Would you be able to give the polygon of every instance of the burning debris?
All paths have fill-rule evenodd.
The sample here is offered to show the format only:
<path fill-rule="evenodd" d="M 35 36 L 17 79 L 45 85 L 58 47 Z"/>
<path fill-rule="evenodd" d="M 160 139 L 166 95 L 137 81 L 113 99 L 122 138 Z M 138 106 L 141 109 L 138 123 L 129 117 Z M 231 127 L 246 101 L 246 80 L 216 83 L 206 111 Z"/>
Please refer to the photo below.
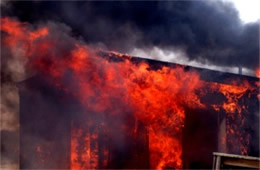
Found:
<path fill-rule="evenodd" d="M 202 143 L 208 143 L 195 138 L 190 140 L 186 134 L 190 134 L 193 129 L 186 129 L 185 125 L 189 126 L 189 122 L 186 118 L 201 112 L 201 116 L 209 116 L 220 121 L 211 127 L 217 130 L 207 136 L 216 138 L 219 128 L 223 120 L 226 127 L 224 136 L 220 135 L 222 148 L 226 148 L 225 152 L 246 155 L 259 155 L 258 138 L 255 126 L 260 126 L 257 120 L 259 107 L 258 103 L 259 85 L 256 78 L 200 70 L 195 68 L 167 63 L 161 63 L 150 60 L 137 58 L 112 52 L 102 52 L 84 44 L 78 40 L 67 37 L 69 43 L 64 46 L 60 41 L 61 35 L 53 35 L 53 27 L 46 25 L 33 29 L 29 24 L 20 22 L 10 18 L 1 18 L 2 43 L 3 47 L 11 53 L 18 49 L 23 52 L 18 56 L 26 60 L 25 66 L 33 77 L 19 85 L 21 109 L 21 168 L 59 168 L 82 169 L 115 168 L 149 168 L 156 169 L 173 168 L 177 169 L 199 167 L 204 160 L 195 161 L 198 165 L 192 165 L 192 160 L 184 157 L 195 153 L 188 153 L 184 139 Z M 209 154 L 218 149 L 217 138 L 214 145 L 202 154 Z M 204 133 L 202 128 L 199 133 Z M 57 150 L 57 154 L 52 152 Z"/>

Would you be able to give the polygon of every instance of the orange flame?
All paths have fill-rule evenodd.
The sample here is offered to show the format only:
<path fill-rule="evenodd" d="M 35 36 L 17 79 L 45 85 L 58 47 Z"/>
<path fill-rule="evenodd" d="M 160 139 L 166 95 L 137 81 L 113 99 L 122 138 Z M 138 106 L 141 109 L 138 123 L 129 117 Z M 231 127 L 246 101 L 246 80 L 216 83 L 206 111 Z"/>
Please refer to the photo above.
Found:
<path fill-rule="evenodd" d="M 180 66 L 173 68 L 166 66 L 156 69 L 152 69 L 149 64 L 143 61 L 137 64 L 131 62 L 131 56 L 123 55 L 113 52 L 108 54 L 122 58 L 123 62 L 110 62 L 103 58 L 95 56 L 97 52 L 85 45 L 76 44 L 68 56 L 61 56 L 49 55 L 55 47 L 55 42 L 46 38 L 51 33 L 47 27 L 43 27 L 36 30 L 31 30 L 27 23 L 21 23 L 8 18 L 1 18 L 2 23 L 1 30 L 9 35 L 3 38 L 4 45 L 11 50 L 18 48 L 22 48 L 25 52 L 25 57 L 34 57 L 33 61 L 29 63 L 30 67 L 50 77 L 51 81 L 56 87 L 61 89 L 77 98 L 84 107 L 92 110 L 98 113 L 113 109 L 113 114 L 124 114 L 121 110 L 117 110 L 112 99 L 117 98 L 133 108 L 136 119 L 141 122 L 147 127 L 149 134 L 150 167 L 156 169 L 161 169 L 169 167 L 180 169 L 182 168 L 182 145 L 181 138 L 185 117 L 185 107 L 200 108 L 206 107 L 196 92 L 208 87 L 212 91 L 222 93 L 226 100 L 220 104 L 212 104 L 212 108 L 217 112 L 224 110 L 226 114 L 233 119 L 239 115 L 243 124 L 244 115 L 247 106 L 239 104 L 241 97 L 246 95 L 246 91 L 255 90 L 246 82 L 239 86 L 214 83 L 208 83 L 201 80 L 199 74 L 194 71 L 187 72 Z M 108 150 L 103 150 L 104 158 L 103 164 L 99 162 L 100 147 L 97 143 L 98 133 L 93 133 L 86 130 L 74 128 L 71 135 L 71 169 L 97 169 L 99 164 L 108 165 Z M 227 133 L 237 135 L 240 141 L 241 151 L 243 154 L 247 154 L 247 144 L 250 137 L 243 139 L 238 127 L 229 123 Z M 74 82 L 77 88 L 69 88 L 62 79 L 68 71 L 72 73 Z M 246 144 L 242 143 L 246 139 Z"/>
<path fill-rule="evenodd" d="M 256 76 L 256 77 L 260 78 L 260 68 L 257 68 L 255 72 Z"/>

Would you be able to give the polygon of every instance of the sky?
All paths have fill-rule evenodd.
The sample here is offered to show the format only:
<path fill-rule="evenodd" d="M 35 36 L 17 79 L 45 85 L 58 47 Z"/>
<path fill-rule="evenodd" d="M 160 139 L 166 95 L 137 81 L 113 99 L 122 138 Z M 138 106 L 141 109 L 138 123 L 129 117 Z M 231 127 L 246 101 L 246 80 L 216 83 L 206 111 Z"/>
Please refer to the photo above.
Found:
<path fill-rule="evenodd" d="M 238 11 L 239 11 L 239 15 L 241 20 L 247 23 L 248 22 L 253 22 L 259 19 L 260 19 L 260 11 L 259 9 L 260 5 L 260 1 L 258 0 L 223 0 L 225 1 L 229 1 L 233 3 Z"/>

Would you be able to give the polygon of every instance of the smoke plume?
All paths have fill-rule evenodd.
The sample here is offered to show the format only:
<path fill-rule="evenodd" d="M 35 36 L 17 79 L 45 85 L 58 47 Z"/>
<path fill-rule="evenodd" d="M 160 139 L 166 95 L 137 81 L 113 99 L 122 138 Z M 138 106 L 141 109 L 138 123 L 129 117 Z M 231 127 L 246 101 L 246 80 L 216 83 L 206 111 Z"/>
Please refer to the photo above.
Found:
<path fill-rule="evenodd" d="M 259 66 L 259 23 L 253 23 L 243 24 L 239 18 L 238 12 L 231 3 L 220 1 L 172 1 L 132 2 L 121 1 L 119 2 L 84 2 L 80 1 L 74 2 L 43 2 L 34 1 L 30 2 L 11 2 L 8 9 L 3 10 L 3 15 L 15 16 L 24 21 L 35 22 L 51 20 L 65 23 L 72 28 L 73 34 L 82 36 L 87 43 L 97 45 L 121 52 L 130 52 L 135 48 L 151 48 L 156 47 L 169 50 L 180 50 L 184 52 L 189 60 L 207 64 L 211 64 L 221 66 L 240 66 L 250 69 L 254 69 Z"/>

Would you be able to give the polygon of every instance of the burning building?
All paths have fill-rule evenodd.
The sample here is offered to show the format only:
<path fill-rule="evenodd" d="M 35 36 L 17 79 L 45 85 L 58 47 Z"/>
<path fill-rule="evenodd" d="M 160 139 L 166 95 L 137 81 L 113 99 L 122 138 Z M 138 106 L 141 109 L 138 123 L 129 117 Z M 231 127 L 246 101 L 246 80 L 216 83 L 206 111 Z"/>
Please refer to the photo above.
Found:
<path fill-rule="evenodd" d="M 69 48 L 59 48 L 59 39 L 50 38 L 48 26 L 31 31 L 25 23 L 20 23 L 4 17 L 2 29 L 6 34 L 3 39 L 4 47 L 8 49 L 22 49 L 22 56 L 28 60 L 27 67 L 34 72 L 32 77 L 18 84 L 20 100 L 20 166 L 24 169 L 118 169 L 124 168 L 157 169 L 172 168 L 177 169 L 212 168 L 212 153 L 218 151 L 235 154 L 259 156 L 259 78 L 214 71 L 187 66 L 134 57 L 113 52 L 103 52 L 92 49 L 86 45 L 76 42 Z M 53 46 L 59 52 L 53 51 Z"/>
<path fill-rule="evenodd" d="M 120 168 L 208 168 L 212 167 L 212 152 L 217 151 L 236 154 L 259 156 L 259 138 L 258 134 L 259 118 L 259 112 L 257 84 L 257 78 L 213 71 L 151 60 L 132 57 L 111 53 L 100 53 L 98 58 L 118 69 L 113 70 L 104 70 L 100 73 L 94 73 L 103 77 L 98 81 L 94 76 L 86 83 L 99 83 L 86 89 L 87 93 L 80 101 L 78 94 L 67 94 L 68 89 L 59 84 L 54 85 L 42 75 L 38 75 L 19 84 L 21 109 L 20 121 L 21 127 L 20 137 L 21 157 L 20 168 L 55 168 L 59 169 Z M 122 82 L 117 76 L 122 73 L 119 68 L 126 64 L 131 65 L 122 76 L 126 76 L 126 81 L 136 84 L 130 92 L 123 88 L 127 82 Z M 127 96 L 134 102 L 125 101 Z M 136 69 L 141 72 L 133 73 Z M 79 79 L 71 80 L 70 81 L 80 81 Z M 76 89 L 82 87 L 70 87 Z M 109 82 L 116 84 L 107 84 Z"/>

